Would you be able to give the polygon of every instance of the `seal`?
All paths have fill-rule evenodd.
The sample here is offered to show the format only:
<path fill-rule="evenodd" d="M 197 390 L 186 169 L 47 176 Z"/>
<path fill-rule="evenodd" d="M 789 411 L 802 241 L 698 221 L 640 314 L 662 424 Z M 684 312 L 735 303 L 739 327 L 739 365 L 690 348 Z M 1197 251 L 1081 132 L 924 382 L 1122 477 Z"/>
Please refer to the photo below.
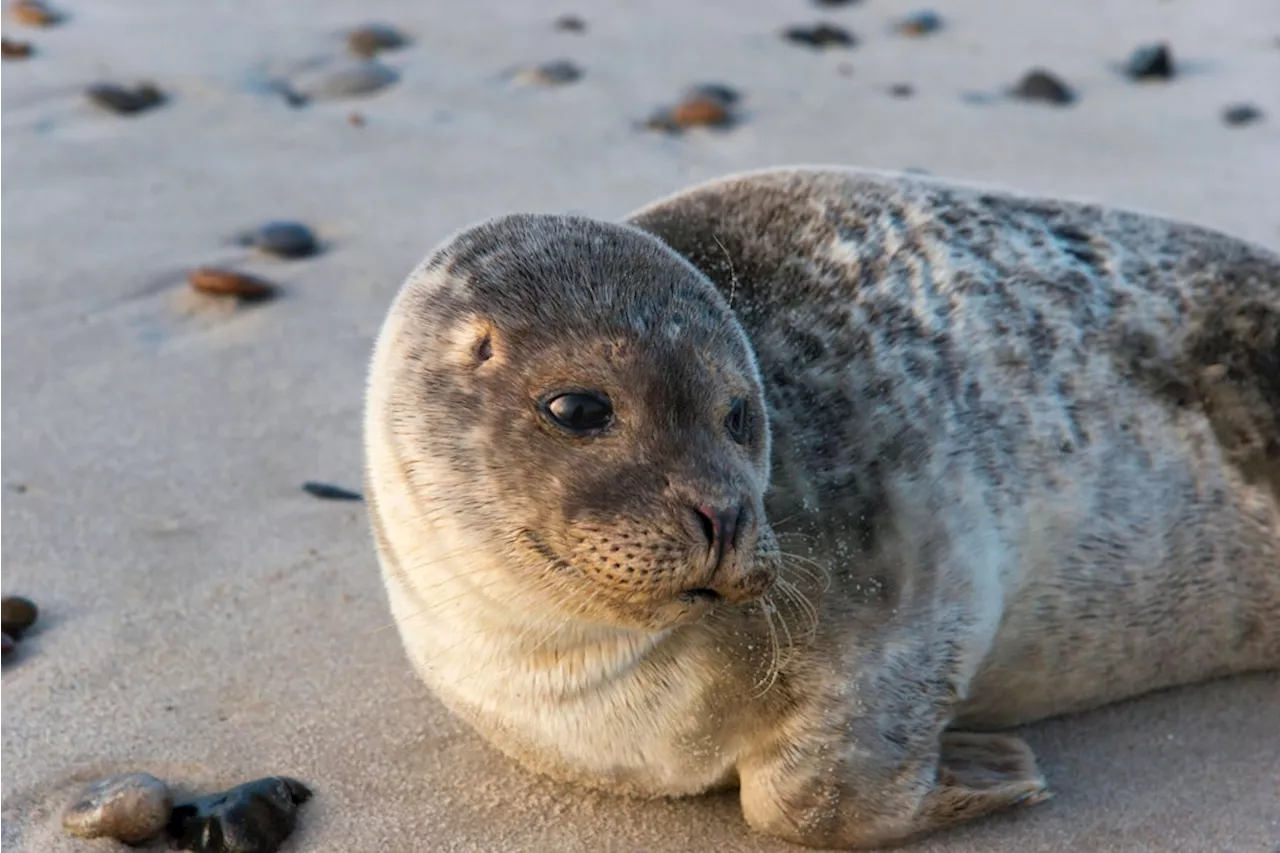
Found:
<path fill-rule="evenodd" d="M 536 771 L 589 786 L 641 795 L 680 796 L 736 786 L 751 827 L 804 845 L 853 849 L 888 845 L 1050 796 L 1030 749 L 1004 728 L 1183 683 L 1280 666 L 1280 256 L 1214 231 L 1145 214 L 925 178 L 847 169 L 792 168 L 741 174 L 691 188 L 612 223 L 561 215 L 507 215 L 461 231 L 429 255 L 398 292 L 375 346 L 366 398 L 367 503 L 386 590 L 409 659 L 440 700 L 504 752 Z"/>

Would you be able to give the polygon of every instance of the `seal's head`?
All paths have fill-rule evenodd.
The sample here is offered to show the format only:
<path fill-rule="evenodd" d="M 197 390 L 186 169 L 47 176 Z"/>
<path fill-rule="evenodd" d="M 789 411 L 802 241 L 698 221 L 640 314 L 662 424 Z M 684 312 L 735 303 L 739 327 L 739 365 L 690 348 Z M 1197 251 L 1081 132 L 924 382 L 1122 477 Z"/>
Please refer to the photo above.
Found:
<path fill-rule="evenodd" d="M 762 513 L 771 442 L 758 371 L 749 341 L 722 296 L 700 272 L 652 236 L 630 227 L 570 216 L 518 215 L 495 219 L 460 233 L 425 261 L 397 296 L 375 354 L 370 405 L 380 407 L 367 440 L 388 446 L 423 527 L 450 530 L 473 551 L 455 559 L 488 567 L 475 592 L 520 606 L 550 608 L 564 617 L 613 626 L 660 630 L 698 619 L 719 604 L 740 604 L 762 596 L 771 585 L 778 563 L 776 543 Z"/>

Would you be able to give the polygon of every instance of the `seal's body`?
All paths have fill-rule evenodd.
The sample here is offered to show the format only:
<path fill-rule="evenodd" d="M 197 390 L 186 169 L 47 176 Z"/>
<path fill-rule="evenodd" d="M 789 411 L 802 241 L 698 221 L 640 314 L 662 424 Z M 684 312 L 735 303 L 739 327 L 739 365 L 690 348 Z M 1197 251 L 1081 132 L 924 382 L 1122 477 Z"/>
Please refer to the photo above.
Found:
<path fill-rule="evenodd" d="M 374 355 L 366 418 L 369 505 L 386 585 L 409 657 L 440 698 L 504 750 L 535 769 L 586 784 L 639 793 L 679 796 L 737 783 L 752 826 L 801 843 L 854 848 L 894 842 L 1048 795 L 1030 752 L 1018 738 L 984 731 L 1218 675 L 1280 666 L 1280 257 L 1223 235 L 1141 214 L 849 169 L 754 172 L 694 188 L 635 213 L 624 226 L 560 216 L 508 216 L 459 233 L 412 274 L 393 306 Z"/>

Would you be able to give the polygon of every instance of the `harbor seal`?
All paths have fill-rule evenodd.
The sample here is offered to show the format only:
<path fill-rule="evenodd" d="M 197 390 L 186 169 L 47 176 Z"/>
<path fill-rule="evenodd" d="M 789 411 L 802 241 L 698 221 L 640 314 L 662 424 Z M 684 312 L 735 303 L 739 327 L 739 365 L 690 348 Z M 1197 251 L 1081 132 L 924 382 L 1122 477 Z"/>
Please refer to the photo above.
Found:
<path fill-rule="evenodd" d="M 804 845 L 854 849 L 894 844 L 1050 795 L 1029 747 L 1001 729 L 1169 686 L 1280 665 L 1280 256 L 1232 237 L 1154 216 L 922 178 L 843 169 L 797 168 L 747 173 L 691 188 L 613 223 L 560 215 L 504 215 L 458 233 L 429 255 L 398 292 L 375 346 L 367 388 L 365 434 L 368 510 L 390 605 L 411 663 L 441 701 L 509 756 L 556 778 L 635 795 L 681 796 L 738 786 L 744 818 L 754 829 Z"/>

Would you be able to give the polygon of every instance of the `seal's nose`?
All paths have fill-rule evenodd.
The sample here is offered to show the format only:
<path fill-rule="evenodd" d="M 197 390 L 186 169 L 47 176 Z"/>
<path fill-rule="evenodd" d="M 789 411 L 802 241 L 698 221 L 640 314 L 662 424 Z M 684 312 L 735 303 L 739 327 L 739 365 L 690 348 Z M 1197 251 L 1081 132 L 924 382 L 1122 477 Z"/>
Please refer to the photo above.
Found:
<path fill-rule="evenodd" d="M 702 504 L 695 507 L 707 544 L 709 560 L 712 566 L 718 567 L 727 553 L 735 547 L 737 534 L 743 512 L 742 504 L 735 504 L 725 507 L 718 507 Z"/>

